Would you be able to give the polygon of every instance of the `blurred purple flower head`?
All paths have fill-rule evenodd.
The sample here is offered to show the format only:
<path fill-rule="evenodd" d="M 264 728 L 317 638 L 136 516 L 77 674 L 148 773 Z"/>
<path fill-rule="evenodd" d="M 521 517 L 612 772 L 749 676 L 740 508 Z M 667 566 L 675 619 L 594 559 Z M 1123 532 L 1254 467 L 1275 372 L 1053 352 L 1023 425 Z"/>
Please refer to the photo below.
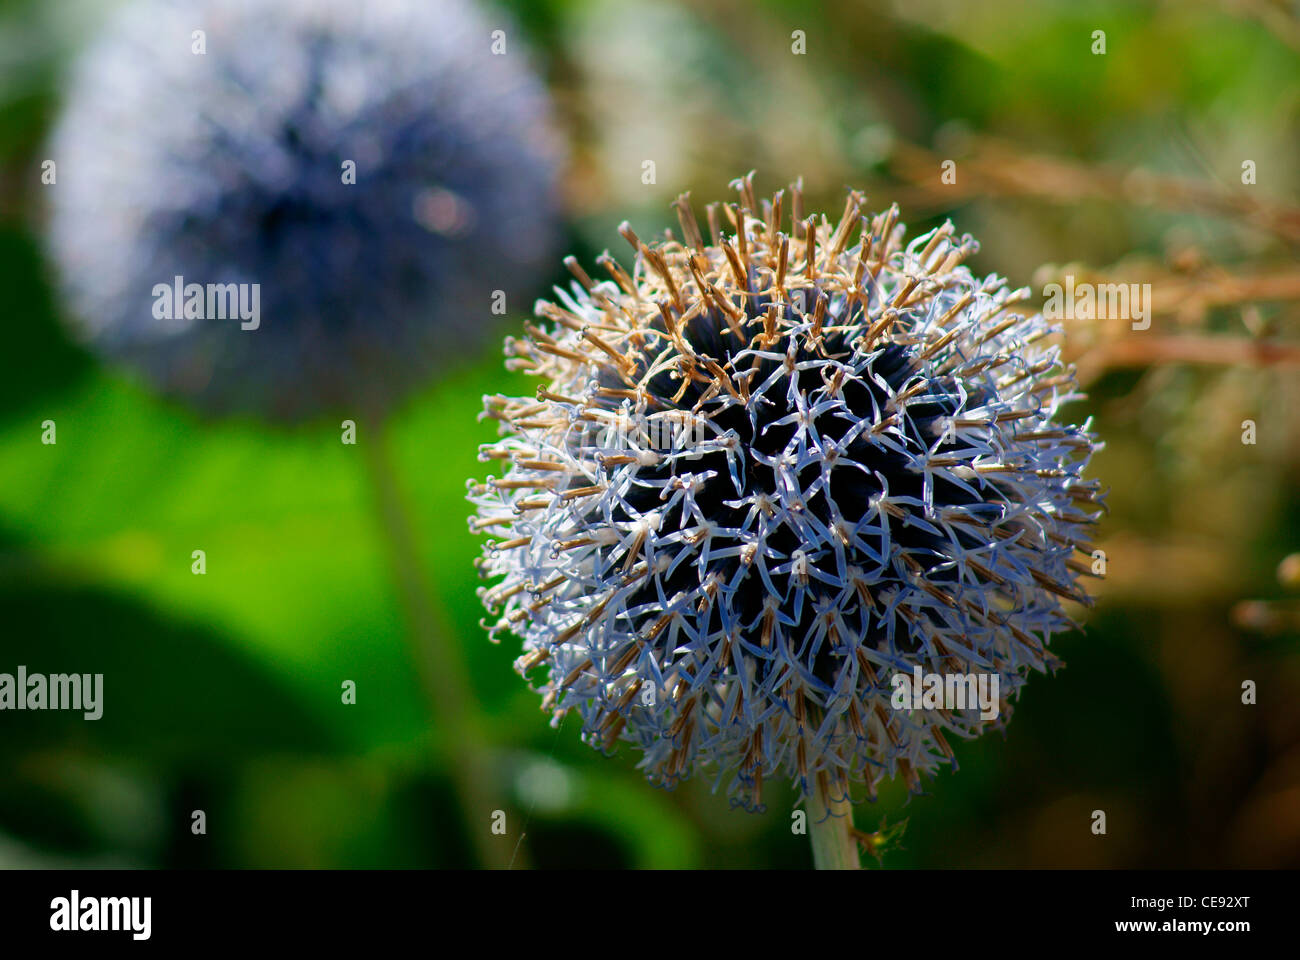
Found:
<path fill-rule="evenodd" d="M 556 188 L 559 150 L 544 89 L 527 66 L 522 44 L 507 30 L 505 54 L 493 53 L 493 31 L 504 27 L 461 0 L 227 0 L 143 0 L 123 8 L 78 65 L 48 153 L 58 164 L 48 239 L 81 334 L 96 350 L 141 369 L 155 385 L 213 412 L 251 411 L 294 421 L 324 410 L 389 407 L 416 384 L 465 355 L 491 331 L 498 294 L 525 293 L 539 277 L 557 231 Z M 246 311 L 236 317 L 224 298 L 236 290 Z"/>
<path fill-rule="evenodd" d="M 480 563 L 493 632 L 522 636 L 521 673 L 538 672 L 545 710 L 580 715 L 586 740 L 607 750 L 622 738 L 642 750 L 641 767 L 654 782 L 670 786 L 698 768 L 710 769 L 738 803 L 759 807 L 764 779 L 788 776 L 805 796 L 819 784 L 829 797 L 897 775 L 918 790 L 921 776 L 954 758 L 947 736 L 972 737 L 1004 722 L 1028 672 L 1055 666 L 1048 640 L 1072 625 L 1062 600 L 1089 601 L 1077 584 L 1100 507 L 1097 483 L 1081 477 L 1096 443 L 1087 428 L 1058 421 L 1057 408 L 1074 395 L 1074 379 L 1041 315 L 1016 310 L 1025 293 L 961 265 L 977 246 L 945 225 L 907 242 L 896 206 L 871 218 L 853 193 L 839 222 L 803 215 L 799 187 L 759 204 L 748 177 L 736 182 L 741 203 L 710 206 L 707 244 L 685 197 L 677 202 L 684 238 L 645 244 L 624 224 L 636 258 L 629 273 L 606 254 L 598 261 L 610 276 L 598 282 L 570 259 L 576 283 L 536 309 L 544 324 L 507 343 L 508 365 L 541 378 L 536 397 L 486 397 L 486 414 L 500 423 L 501 439 L 481 451 L 503 474 L 472 486 L 473 529 L 491 534 Z M 996 678 L 1003 702 L 993 718 L 975 706 L 896 704 L 894 678 L 922 673 Z M 796 211 L 788 234 L 782 216 Z"/>

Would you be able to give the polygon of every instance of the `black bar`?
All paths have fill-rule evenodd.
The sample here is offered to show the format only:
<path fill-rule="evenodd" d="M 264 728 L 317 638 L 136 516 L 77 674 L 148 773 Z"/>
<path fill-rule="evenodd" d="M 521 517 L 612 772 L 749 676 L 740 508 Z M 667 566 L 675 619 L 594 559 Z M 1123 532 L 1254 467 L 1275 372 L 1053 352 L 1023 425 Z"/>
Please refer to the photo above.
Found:
<path fill-rule="evenodd" d="M 443 873 L 419 871 L 291 872 L 14 871 L 0 874 L 0 925 L 6 948 L 75 944 L 81 948 L 152 943 L 173 947 L 277 946 L 337 948 L 348 943 L 372 945 L 399 938 L 465 953 L 457 934 L 479 937 L 479 949 L 495 953 L 515 937 L 522 946 L 596 946 L 606 941 L 612 951 L 631 949 L 636 942 L 695 940 L 700 948 L 763 953 L 787 939 L 805 946 L 847 938 L 865 949 L 988 948 L 1019 941 L 1045 948 L 1101 943 L 1164 944 L 1180 949 L 1193 940 L 1230 948 L 1258 935 L 1277 938 L 1288 930 L 1293 875 L 1285 872 L 869 871 L 848 874 L 747 872 L 624 873 L 608 877 L 518 872 Z M 78 922 L 117 915 L 119 931 L 54 930 L 51 925 L 69 925 L 74 889 L 80 905 Z M 100 898 L 149 898 L 147 940 L 142 899 L 137 913 Z M 1153 929 L 1121 927 L 1153 922 Z"/>

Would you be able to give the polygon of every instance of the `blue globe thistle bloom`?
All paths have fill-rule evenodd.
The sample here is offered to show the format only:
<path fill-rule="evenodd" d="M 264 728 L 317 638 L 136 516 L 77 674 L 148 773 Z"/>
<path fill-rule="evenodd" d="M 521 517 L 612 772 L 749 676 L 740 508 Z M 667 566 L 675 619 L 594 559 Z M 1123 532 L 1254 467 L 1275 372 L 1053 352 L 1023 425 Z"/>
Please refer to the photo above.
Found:
<path fill-rule="evenodd" d="M 212 412 L 253 411 L 293 421 L 326 409 L 384 410 L 415 385 L 485 339 L 502 293 L 524 292 L 538 279 L 556 233 L 557 147 L 547 98 L 512 34 L 493 52 L 493 30 L 503 27 L 460 0 L 205 0 L 195 3 L 145 0 L 122 9 L 76 69 L 48 155 L 58 163 L 48 237 L 82 335 L 97 350 L 141 369 L 153 383 Z M 238 317 L 226 291 L 244 295 Z"/>
<path fill-rule="evenodd" d="M 480 564 L 493 637 L 508 631 L 524 639 L 519 671 L 538 675 L 545 710 L 580 715 L 585 739 L 606 750 L 626 740 L 644 752 L 639 766 L 658 784 L 671 786 L 699 767 L 712 771 L 737 803 L 757 808 L 765 779 L 790 777 L 803 796 L 843 797 L 850 787 L 897 776 L 918 791 L 921 776 L 954 759 L 948 736 L 967 738 L 1004 723 L 1027 674 L 1057 665 L 1047 646 L 1053 634 L 1073 627 L 1062 601 L 1089 602 L 1077 583 L 1101 507 L 1097 484 L 1081 476 L 1097 444 L 1087 428 L 1057 421 L 1058 406 L 1075 396 L 1075 380 L 1042 316 L 1014 309 L 1028 291 L 1009 291 L 1000 277 L 977 278 L 961 262 L 978 247 L 947 224 L 907 242 L 896 207 L 871 217 L 853 192 L 838 223 L 803 215 L 799 187 L 759 205 L 749 177 L 735 182 L 741 202 L 708 208 L 711 243 L 704 242 L 686 196 L 677 201 L 684 239 L 644 244 L 625 223 L 620 230 L 636 252 L 631 272 L 602 255 L 609 278 L 597 282 L 570 258 L 576 283 L 536 309 L 544 323 L 507 342 L 508 365 L 541 378 L 536 397 L 485 397 L 486 414 L 499 422 L 502 437 L 481 450 L 503 473 L 471 487 L 472 529 L 490 533 Z M 992 717 L 973 703 L 897 701 L 897 676 L 913 677 L 922 675 L 996 677 L 1001 703 Z M 786 207 L 797 211 L 789 234 L 782 227 Z"/>

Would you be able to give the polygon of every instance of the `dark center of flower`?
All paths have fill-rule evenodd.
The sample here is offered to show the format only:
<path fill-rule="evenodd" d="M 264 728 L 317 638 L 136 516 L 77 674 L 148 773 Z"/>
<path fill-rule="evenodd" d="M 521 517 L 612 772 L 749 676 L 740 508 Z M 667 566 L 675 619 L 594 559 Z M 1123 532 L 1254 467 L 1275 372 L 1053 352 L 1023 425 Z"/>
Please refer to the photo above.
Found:
<path fill-rule="evenodd" d="M 752 636 L 772 600 L 794 644 L 801 645 L 840 593 L 840 559 L 829 543 L 813 544 L 788 513 L 791 506 L 828 529 L 838 521 L 857 528 L 881 494 L 923 502 L 923 474 L 912 466 L 915 455 L 941 456 L 958 445 L 943 439 L 947 419 L 960 412 L 962 400 L 953 377 L 924 377 L 914 348 L 885 342 L 861 362 L 843 321 L 826 332 L 820 350 L 813 350 L 803 337 L 790 336 L 771 348 L 775 354 L 792 349 L 783 359 L 735 359 L 741 348 L 717 309 L 700 313 L 682 332 L 694 351 L 712 357 L 727 371 L 744 370 L 751 384 L 762 384 L 784 365 L 795 382 L 783 377 L 754 404 L 727 404 L 717 397 L 703 401 L 710 384 L 693 380 L 686 387 L 669 371 L 650 378 L 646 391 L 666 409 L 699 410 L 721 432 L 737 436 L 743 456 L 742 493 L 736 493 L 726 452 L 711 450 L 694 459 L 665 459 L 655 466 L 642 467 L 610 519 L 620 524 L 661 509 L 660 536 L 698 523 L 682 499 L 664 509 L 669 480 L 694 476 L 694 506 L 715 525 L 717 539 L 707 560 L 681 564 L 664 576 L 650 579 L 626 604 L 634 627 L 642 635 L 661 614 L 660 589 L 666 599 L 696 589 L 709 578 L 735 586 L 727 601 L 731 617 Z M 873 555 L 852 544 L 845 547 L 845 564 L 875 571 L 898 548 L 917 564 L 931 583 L 952 582 L 957 573 L 941 566 L 951 560 L 952 542 L 916 521 L 913 509 L 879 513 L 879 527 L 861 526 Z M 723 541 L 745 528 L 752 496 L 764 496 L 777 507 L 763 543 L 769 552 L 767 583 L 760 576 L 755 563 L 727 553 Z M 914 652 L 918 632 L 896 621 L 893 631 L 880 603 L 874 611 L 859 608 L 849 622 L 868 643 L 881 648 L 891 632 L 898 651 Z M 784 477 L 774 464 L 790 452 L 799 430 L 811 431 L 834 453 L 834 463 L 810 462 Z M 792 396 L 801 396 L 808 411 L 826 392 L 827 358 L 861 368 L 858 376 L 842 380 L 839 402 L 800 421 Z M 888 436 L 904 453 L 853 427 L 898 409 L 894 397 L 924 378 L 925 390 L 912 396 Z M 934 503 L 965 508 L 982 505 L 1001 511 L 950 480 L 932 476 Z M 813 676 L 826 685 L 833 684 L 844 654 L 824 642 L 811 661 Z M 909 587 L 915 576 L 888 566 L 871 587 L 878 599 Z M 806 573 L 774 571 L 798 550 L 808 559 Z M 722 605 L 715 603 L 704 631 L 725 631 Z M 610 547 L 596 563 L 613 569 L 624 557 Z M 760 682 L 777 661 L 757 659 Z M 751 315 L 762 317 L 768 303 L 755 297 Z M 996 487 L 984 479 L 972 485 L 996 496 Z M 978 538 L 959 531 L 959 539 L 974 547 Z M 791 496 L 790 476 L 802 496 Z M 979 397 L 968 397 L 967 405 L 979 405 Z"/>

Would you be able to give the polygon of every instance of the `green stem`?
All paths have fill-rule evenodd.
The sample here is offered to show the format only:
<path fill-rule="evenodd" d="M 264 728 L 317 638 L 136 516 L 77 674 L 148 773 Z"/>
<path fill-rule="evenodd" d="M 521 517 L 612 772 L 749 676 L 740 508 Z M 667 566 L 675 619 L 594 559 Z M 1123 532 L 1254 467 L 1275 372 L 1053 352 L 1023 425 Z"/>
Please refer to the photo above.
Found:
<path fill-rule="evenodd" d="M 493 801 L 490 777 L 484 759 L 486 752 L 473 712 L 464 695 L 469 689 L 468 672 L 455 642 L 450 618 L 437 599 L 422 564 L 411 532 L 412 526 L 394 468 L 385 418 L 374 416 L 367 419 L 367 431 L 359 438 L 388 550 L 396 584 L 408 624 L 407 634 L 434 724 L 441 733 L 446 752 L 447 771 L 452 781 L 480 863 L 493 868 L 510 868 L 514 845 L 507 837 L 491 834 L 492 813 L 505 805 Z"/>
<path fill-rule="evenodd" d="M 819 870 L 860 870 L 860 862 L 857 842 L 852 832 L 852 804 L 847 796 L 828 803 L 819 786 L 815 786 L 806 804 L 815 868 Z"/>

